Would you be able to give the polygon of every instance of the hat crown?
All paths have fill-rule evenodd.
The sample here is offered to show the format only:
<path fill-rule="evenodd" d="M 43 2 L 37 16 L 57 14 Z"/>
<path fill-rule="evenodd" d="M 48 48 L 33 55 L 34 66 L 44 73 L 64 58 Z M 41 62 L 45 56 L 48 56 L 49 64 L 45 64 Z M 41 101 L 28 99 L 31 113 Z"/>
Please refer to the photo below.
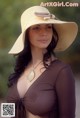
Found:
<path fill-rule="evenodd" d="M 22 31 L 24 31 L 28 25 L 32 22 L 34 23 L 32 23 L 34 26 L 35 22 L 35 21 L 37 17 L 35 17 L 40 15 L 35 13 L 43 13 L 41 14 L 45 16 L 46 14 L 49 15 L 50 13 L 47 8 L 40 6 L 33 6 L 35 7 L 31 7 L 26 10 L 25 10 L 21 16 L 21 25 Z"/>

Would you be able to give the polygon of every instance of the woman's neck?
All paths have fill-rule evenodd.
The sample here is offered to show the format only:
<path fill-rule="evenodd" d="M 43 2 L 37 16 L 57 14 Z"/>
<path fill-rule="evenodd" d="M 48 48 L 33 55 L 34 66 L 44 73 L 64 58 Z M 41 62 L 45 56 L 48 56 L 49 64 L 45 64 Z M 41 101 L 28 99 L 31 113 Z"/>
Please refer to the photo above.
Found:
<path fill-rule="evenodd" d="M 37 49 L 32 49 L 31 53 L 32 51 L 32 60 L 34 64 L 38 63 L 43 60 L 43 50 L 41 49 L 39 49 L 35 48 Z"/>

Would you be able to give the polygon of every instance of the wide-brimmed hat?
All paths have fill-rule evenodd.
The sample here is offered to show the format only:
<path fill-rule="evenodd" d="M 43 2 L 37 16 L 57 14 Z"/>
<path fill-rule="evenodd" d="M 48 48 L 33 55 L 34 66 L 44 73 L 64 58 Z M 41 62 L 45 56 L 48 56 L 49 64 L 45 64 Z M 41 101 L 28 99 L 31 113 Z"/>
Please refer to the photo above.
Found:
<path fill-rule="evenodd" d="M 34 6 L 32 7 L 31 7 L 24 11 L 22 15 L 21 16 L 21 27 L 22 31 L 20 35 L 17 39 L 13 46 L 9 52 L 9 54 L 17 54 L 21 52 L 24 48 L 25 33 L 27 29 L 33 25 L 40 24 L 53 24 L 58 34 L 59 38 L 57 45 L 54 50 L 55 51 L 63 51 L 69 47 L 71 45 L 75 38 L 77 34 L 78 28 L 77 24 L 74 22 L 70 22 L 62 21 L 57 18 L 56 17 L 55 15 L 50 13 L 47 8 L 40 6 Z"/>

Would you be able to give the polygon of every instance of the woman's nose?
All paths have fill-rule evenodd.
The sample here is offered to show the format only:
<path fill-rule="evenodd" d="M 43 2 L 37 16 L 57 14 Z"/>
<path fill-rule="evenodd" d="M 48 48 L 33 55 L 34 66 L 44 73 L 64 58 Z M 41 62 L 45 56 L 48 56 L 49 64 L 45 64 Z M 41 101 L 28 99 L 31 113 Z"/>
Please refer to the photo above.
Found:
<path fill-rule="evenodd" d="M 42 35 L 47 35 L 48 31 L 47 33 L 46 27 L 45 29 L 42 29 L 41 32 Z"/>

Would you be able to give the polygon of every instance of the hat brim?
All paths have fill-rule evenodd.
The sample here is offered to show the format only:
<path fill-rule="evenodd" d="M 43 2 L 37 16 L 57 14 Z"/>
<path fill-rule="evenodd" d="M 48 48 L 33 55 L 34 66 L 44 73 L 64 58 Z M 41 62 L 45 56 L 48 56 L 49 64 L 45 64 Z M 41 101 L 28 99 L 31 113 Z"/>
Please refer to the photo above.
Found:
<path fill-rule="evenodd" d="M 69 22 L 57 20 L 53 20 L 52 19 L 48 20 L 44 21 L 45 20 L 41 21 L 35 22 L 35 24 L 31 22 L 31 24 L 28 24 L 28 26 L 26 28 L 20 35 L 17 39 L 13 46 L 9 52 L 9 54 L 17 54 L 21 52 L 24 48 L 24 42 L 25 36 L 25 32 L 31 25 L 32 27 L 32 23 L 33 25 L 40 24 L 53 24 L 58 34 L 59 38 L 56 48 L 54 49 L 55 53 L 57 51 L 63 51 L 67 49 L 73 42 L 74 41 L 78 31 L 78 27 L 76 23 L 74 22 Z"/>

